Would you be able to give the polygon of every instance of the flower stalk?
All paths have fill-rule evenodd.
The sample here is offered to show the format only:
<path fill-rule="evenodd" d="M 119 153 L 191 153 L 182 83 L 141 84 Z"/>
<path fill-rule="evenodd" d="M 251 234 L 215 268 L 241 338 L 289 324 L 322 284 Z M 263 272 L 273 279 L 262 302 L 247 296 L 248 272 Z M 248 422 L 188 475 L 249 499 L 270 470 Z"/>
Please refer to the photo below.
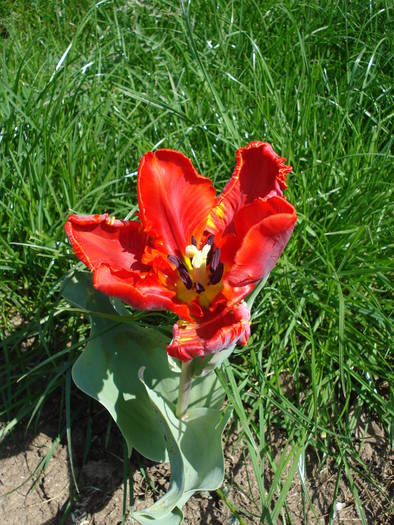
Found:
<path fill-rule="evenodd" d="M 183 362 L 182 365 L 179 386 L 179 392 L 177 404 L 176 409 L 176 415 L 178 419 L 183 419 L 187 412 L 188 407 L 190 398 L 191 386 L 192 382 L 193 360 L 187 362 Z"/>

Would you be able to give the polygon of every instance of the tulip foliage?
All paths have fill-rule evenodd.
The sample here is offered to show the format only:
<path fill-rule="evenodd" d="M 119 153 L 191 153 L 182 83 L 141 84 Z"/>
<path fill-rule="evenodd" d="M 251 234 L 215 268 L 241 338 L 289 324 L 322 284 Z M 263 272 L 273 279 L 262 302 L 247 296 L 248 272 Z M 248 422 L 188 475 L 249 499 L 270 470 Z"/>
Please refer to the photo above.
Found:
<path fill-rule="evenodd" d="M 75 306 L 89 312 L 92 328 L 89 343 L 74 365 L 73 370 L 73 380 L 80 389 L 98 401 L 108 410 L 124 436 L 130 455 L 133 448 L 146 457 L 155 461 L 171 461 L 171 479 L 168 493 L 148 510 L 134 513 L 133 518 L 142 524 L 151 523 L 174 525 L 183 522 L 181 507 L 196 490 L 213 490 L 221 484 L 224 471 L 221 436 L 230 412 L 221 410 L 224 398 L 224 393 L 214 374 L 196 378 L 191 391 L 187 420 L 181 421 L 175 416 L 180 370 L 175 366 L 171 367 L 165 352 L 166 337 L 156 330 L 141 327 L 129 321 L 124 307 L 93 288 L 90 276 L 86 273 L 79 272 L 66 282 L 63 292 L 66 299 Z"/>
<path fill-rule="evenodd" d="M 171 461 L 171 478 L 168 492 L 150 508 L 131 515 L 140 524 L 175 525 L 183 521 L 181 508 L 195 491 L 216 489 L 222 483 L 224 471 L 221 435 L 230 415 L 229 408 L 223 410 L 224 392 L 213 371 L 230 355 L 236 344 L 246 345 L 250 334 L 250 306 L 245 300 L 259 282 L 267 277 L 288 242 L 296 221 L 296 211 L 284 196 L 286 174 L 291 170 L 267 143 L 253 142 L 237 151 L 235 172 L 221 195 L 217 197 L 211 181 L 198 174 L 189 159 L 178 151 L 163 149 L 145 154 L 140 163 L 138 177 L 139 220 L 122 221 L 111 218 L 107 214 L 86 216 L 70 215 L 65 228 L 76 255 L 93 273 L 93 280 L 88 273 L 80 272 L 65 282 L 64 295 L 69 302 L 89 312 L 92 329 L 88 344 L 73 367 L 73 378 L 78 387 L 104 405 L 118 425 L 126 441 L 130 454 L 133 448 L 153 461 Z M 137 309 L 168 309 L 181 318 L 174 326 L 171 342 L 158 329 L 142 327 L 133 322 L 123 301 Z"/>

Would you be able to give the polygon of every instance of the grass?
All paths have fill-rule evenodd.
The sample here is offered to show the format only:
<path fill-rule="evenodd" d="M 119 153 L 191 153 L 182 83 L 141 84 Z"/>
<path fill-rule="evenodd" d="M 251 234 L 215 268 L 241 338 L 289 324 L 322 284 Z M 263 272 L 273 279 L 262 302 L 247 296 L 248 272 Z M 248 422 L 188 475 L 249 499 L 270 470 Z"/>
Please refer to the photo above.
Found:
<path fill-rule="evenodd" d="M 142 153 L 160 146 L 181 149 L 221 189 L 232 172 L 235 149 L 251 140 L 267 140 L 293 165 L 287 196 L 300 214 L 293 238 L 254 306 L 252 339 L 246 350 L 239 350 L 219 374 L 235 409 L 236 422 L 249 451 L 260 494 L 259 519 L 269 524 L 281 519 L 290 524 L 286 500 L 292 477 L 303 472 L 306 451 L 313 449 L 322 465 L 334 460 L 338 473 L 352 489 L 361 521 L 368 522 L 353 476 L 361 474 L 374 484 L 373 474 L 362 462 L 354 437 L 355 424 L 362 413 L 379 422 L 391 440 L 390 388 L 392 384 L 390 350 L 392 294 L 390 276 L 392 136 L 392 9 L 387 1 L 271 2 L 210 0 L 179 3 L 168 0 L 80 2 L 78 8 L 56 0 L 25 2 L 4 0 L 0 7 L 1 68 L 0 81 L 0 298 L 2 306 L 0 321 L 2 354 L 0 380 L 2 435 L 11 432 L 18 422 L 38 424 L 42 407 L 53 399 L 60 399 L 59 435 L 63 440 L 78 419 L 78 411 L 70 414 L 70 399 L 77 394 L 69 381 L 69 370 L 89 335 L 78 313 L 71 311 L 58 295 L 64 274 L 76 264 L 62 228 L 69 211 L 85 214 L 108 211 L 122 218 L 136 209 L 135 173 Z M 277 461 L 269 430 L 276 427 L 288 435 L 288 446 Z M 275 475 L 270 486 L 263 477 L 266 463 L 273 465 Z M 169 322 L 161 315 L 143 313 L 143 322 Z M 291 394 L 284 388 L 285 379 L 291 382 Z M 330 508 L 335 509 L 336 491 Z"/>

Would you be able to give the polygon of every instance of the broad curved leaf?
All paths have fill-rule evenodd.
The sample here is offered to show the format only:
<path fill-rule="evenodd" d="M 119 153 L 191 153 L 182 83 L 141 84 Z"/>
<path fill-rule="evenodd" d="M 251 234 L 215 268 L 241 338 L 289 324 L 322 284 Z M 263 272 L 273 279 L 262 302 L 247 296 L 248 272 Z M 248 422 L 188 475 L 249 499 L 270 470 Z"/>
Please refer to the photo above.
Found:
<path fill-rule="evenodd" d="M 142 525 L 178 525 L 183 522 L 182 506 L 196 490 L 214 490 L 223 482 L 224 464 L 221 442 L 221 435 L 229 417 L 229 411 L 221 410 L 224 397 L 224 392 L 215 374 L 193 378 L 189 409 L 186 419 L 181 421 L 175 416 L 175 404 L 177 400 L 180 370 L 175 366 L 170 367 L 166 351 L 167 338 L 157 330 L 141 327 L 130 320 L 126 309 L 93 288 L 90 275 L 82 272 L 76 274 L 64 284 L 63 294 L 68 301 L 89 312 L 92 329 L 87 345 L 75 363 L 72 372 L 74 381 L 79 388 L 105 406 L 118 425 L 127 443 L 129 452 L 134 448 L 147 458 L 157 461 L 169 460 L 171 465 L 171 477 L 169 491 L 148 509 L 134 513 L 133 517 Z M 196 359 L 196 371 L 200 366 Z"/>
<path fill-rule="evenodd" d="M 157 330 L 142 327 L 127 319 L 127 310 L 119 303 L 93 288 L 91 276 L 88 272 L 76 272 L 64 285 L 63 294 L 67 301 L 89 313 L 92 327 L 91 333 L 85 349 L 74 364 L 72 373 L 74 381 L 80 389 L 104 405 L 117 423 L 128 445 L 129 453 L 134 448 L 147 458 L 157 461 L 167 460 L 166 444 L 162 435 L 159 422 L 150 402 L 145 389 L 138 378 L 138 372 L 143 366 L 146 370 L 144 378 L 147 385 L 164 398 L 171 408 L 175 407 L 178 395 L 179 371 L 169 367 L 166 349 L 169 340 Z M 198 377 L 193 380 L 190 402 L 191 407 L 205 407 L 220 408 L 224 398 L 224 392 L 215 373 L 204 378 Z"/>
<path fill-rule="evenodd" d="M 171 477 L 169 491 L 148 509 L 136 512 L 132 516 L 142 525 L 150 523 L 157 525 L 161 522 L 155 520 L 167 518 L 171 524 L 176 523 L 174 513 L 182 507 L 194 492 L 201 490 L 213 490 L 219 487 L 223 481 L 224 471 L 224 462 L 221 441 L 222 433 L 230 415 L 230 411 L 221 411 L 217 409 L 201 408 L 190 409 L 185 420 L 179 421 L 164 399 L 143 383 L 154 407 L 162 421 L 161 425 L 168 444 L 169 456 L 171 467 Z"/>

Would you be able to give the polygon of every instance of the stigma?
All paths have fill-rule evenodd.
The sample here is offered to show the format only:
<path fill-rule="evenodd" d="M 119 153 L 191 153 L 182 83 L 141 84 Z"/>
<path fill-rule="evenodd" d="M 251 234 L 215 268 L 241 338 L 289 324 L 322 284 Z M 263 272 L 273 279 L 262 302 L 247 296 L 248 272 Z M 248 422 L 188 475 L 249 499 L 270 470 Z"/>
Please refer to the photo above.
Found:
<path fill-rule="evenodd" d="M 186 246 L 185 253 L 187 257 L 191 260 L 191 264 L 193 268 L 198 270 L 203 267 L 206 268 L 207 258 L 208 254 L 211 249 L 211 244 L 205 244 L 201 251 L 193 244 L 190 245 Z"/>
<path fill-rule="evenodd" d="M 197 287 L 195 286 L 197 293 L 200 294 L 204 290 L 208 283 L 207 266 L 207 258 L 212 247 L 206 243 L 200 251 L 194 243 L 192 238 L 192 244 L 186 246 L 185 251 L 185 261 L 190 270 L 191 275 L 194 282 L 196 285 L 198 283 Z"/>

